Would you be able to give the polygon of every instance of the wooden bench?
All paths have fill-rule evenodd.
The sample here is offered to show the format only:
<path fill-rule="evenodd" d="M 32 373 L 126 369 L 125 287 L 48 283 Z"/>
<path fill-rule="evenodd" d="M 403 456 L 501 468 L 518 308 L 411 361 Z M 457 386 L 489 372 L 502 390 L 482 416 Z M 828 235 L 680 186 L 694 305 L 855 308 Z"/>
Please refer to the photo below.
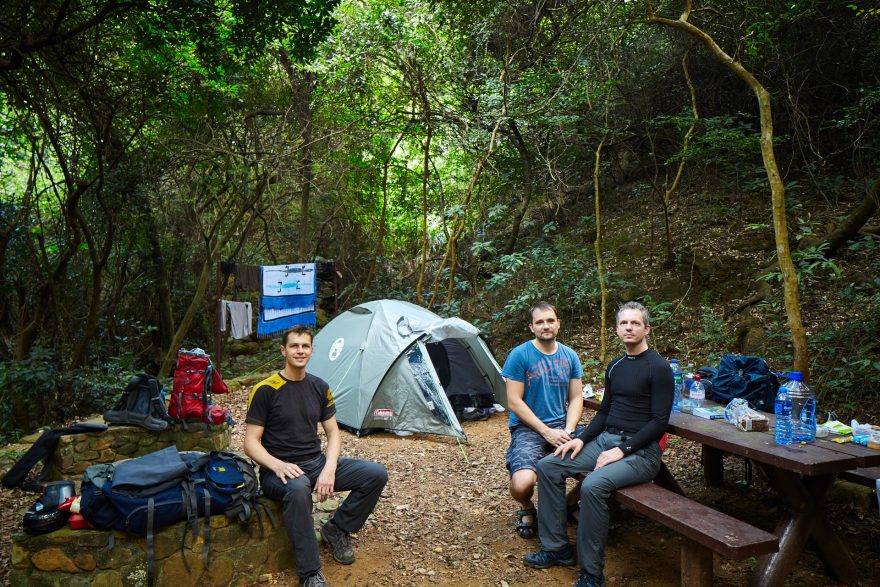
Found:
<path fill-rule="evenodd" d="M 622 506 L 666 526 L 681 535 L 684 539 L 681 548 L 681 586 L 712 586 L 714 581 L 713 551 L 727 558 L 739 560 L 778 551 L 778 538 L 774 535 L 653 483 L 644 483 L 617 490 L 612 496 Z"/>
<path fill-rule="evenodd" d="M 840 479 L 863 485 L 875 489 L 877 480 L 880 479 L 880 467 L 871 467 L 869 468 L 859 468 L 843 472 L 838 475 L 839 479 Z"/>
<path fill-rule="evenodd" d="M 713 552 L 730 559 L 741 560 L 778 551 L 778 538 L 774 535 L 661 486 L 652 481 L 620 489 L 612 494 L 613 501 L 673 530 L 684 538 L 681 548 L 681 586 L 711 587 L 714 583 Z M 579 483 L 569 495 L 579 495 Z"/>

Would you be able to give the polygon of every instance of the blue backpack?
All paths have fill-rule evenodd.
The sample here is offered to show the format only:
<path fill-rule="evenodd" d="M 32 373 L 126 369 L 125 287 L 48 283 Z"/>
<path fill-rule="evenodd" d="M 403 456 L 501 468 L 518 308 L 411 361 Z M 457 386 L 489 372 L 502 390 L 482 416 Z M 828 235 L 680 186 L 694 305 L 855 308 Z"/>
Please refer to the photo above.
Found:
<path fill-rule="evenodd" d="M 117 530 L 145 536 L 147 544 L 147 572 L 149 585 L 153 580 L 153 536 L 156 529 L 182 521 L 188 521 L 194 541 L 199 535 L 199 518 L 203 518 L 202 523 L 204 537 L 202 559 L 207 567 L 211 528 L 208 517 L 213 514 L 226 513 L 237 501 L 241 501 L 246 479 L 239 465 L 249 462 L 231 453 L 217 452 L 178 452 L 174 445 L 147 455 L 116 463 L 108 489 L 103 491 L 116 513 L 113 527 Z M 184 556 L 184 565 L 190 568 Z"/>
<path fill-rule="evenodd" d="M 754 356 L 738 356 L 731 354 L 727 354 L 722 357 L 717 372 L 712 381 L 712 386 L 707 398 L 726 406 L 732 398 L 744 398 L 756 409 L 766 412 L 774 412 L 775 397 L 779 387 L 779 383 L 776 377 L 770 370 L 766 362 L 762 357 Z"/>

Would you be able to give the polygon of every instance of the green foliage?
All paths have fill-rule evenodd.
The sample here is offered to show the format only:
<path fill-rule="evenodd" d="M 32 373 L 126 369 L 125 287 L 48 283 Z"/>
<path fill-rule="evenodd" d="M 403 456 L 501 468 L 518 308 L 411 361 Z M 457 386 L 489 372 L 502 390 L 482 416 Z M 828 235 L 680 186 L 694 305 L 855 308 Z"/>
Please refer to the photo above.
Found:
<path fill-rule="evenodd" d="M 37 347 L 24 361 L 0 362 L 0 444 L 10 442 L 44 424 L 69 420 L 78 416 L 104 410 L 123 389 L 127 380 L 133 373 L 122 368 L 118 359 L 104 364 L 63 372 L 57 368 L 57 355 L 53 350 Z M 16 410 L 24 412 L 26 420 L 31 423 L 30 429 L 23 430 L 16 427 Z"/>

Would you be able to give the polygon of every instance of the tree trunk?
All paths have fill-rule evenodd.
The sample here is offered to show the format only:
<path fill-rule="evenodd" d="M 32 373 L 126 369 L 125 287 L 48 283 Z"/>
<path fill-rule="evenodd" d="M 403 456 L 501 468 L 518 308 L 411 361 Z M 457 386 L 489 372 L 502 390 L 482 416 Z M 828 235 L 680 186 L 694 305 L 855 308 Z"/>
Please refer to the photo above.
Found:
<path fill-rule="evenodd" d="M 391 160 L 398 147 L 405 135 L 406 129 L 399 136 L 389 152 L 383 164 L 383 178 L 382 183 L 383 203 L 379 221 L 378 233 L 370 265 L 368 271 L 361 289 L 361 297 L 365 296 L 375 275 L 379 259 L 382 255 L 386 226 L 388 202 L 388 173 Z"/>
<path fill-rule="evenodd" d="M 793 370 L 802 372 L 808 381 L 809 375 L 809 362 L 807 341 L 798 299 L 798 285 L 796 272 L 792 261 L 788 235 L 784 195 L 784 187 L 776 161 L 773 146 L 773 126 L 770 94 L 757 79 L 737 61 L 724 52 L 708 34 L 687 21 L 692 7 L 692 0 L 687 0 L 686 6 L 678 20 L 674 20 L 655 16 L 651 0 L 646 0 L 649 24 L 660 24 L 684 31 L 704 44 L 712 53 L 719 60 L 746 83 L 756 96 L 759 109 L 761 134 L 760 141 L 762 156 L 771 189 L 771 203 L 776 245 L 777 258 L 783 278 L 785 307 L 792 339 L 793 351 Z"/>
<path fill-rule="evenodd" d="M 595 155 L 595 163 L 593 176 L 596 229 L 596 237 L 594 241 L 594 249 L 596 257 L 598 279 L 599 279 L 601 299 L 600 322 L 600 364 L 606 364 L 607 348 L 607 334 L 606 330 L 607 320 L 606 312 L 607 298 L 607 289 L 605 279 L 601 245 L 600 187 L 599 189 L 601 153 L 607 134 L 602 139 L 597 147 Z"/>
<path fill-rule="evenodd" d="M 190 304 L 172 338 L 160 367 L 158 377 L 163 378 L 170 374 L 176 363 L 177 354 L 195 317 L 202 304 L 207 290 L 209 279 L 215 262 L 212 255 L 208 254 L 203 261 L 197 285 Z"/>
<path fill-rule="evenodd" d="M 805 246 L 827 244 L 823 251 L 824 255 L 829 258 L 834 257 L 840 247 L 857 235 L 861 229 L 875 213 L 878 207 L 878 187 L 880 187 L 880 181 L 874 180 L 868 183 L 866 194 L 861 203 L 852 211 L 841 225 L 821 238 L 813 239 L 804 239 L 801 243 L 801 248 Z"/>
<path fill-rule="evenodd" d="M 523 220 L 529 206 L 534 193 L 533 158 L 514 120 L 510 119 L 509 124 L 514 139 L 513 143 L 519 154 L 523 165 L 523 177 L 522 196 L 511 223 L 511 232 L 502 254 L 509 255 L 514 251 Z"/>

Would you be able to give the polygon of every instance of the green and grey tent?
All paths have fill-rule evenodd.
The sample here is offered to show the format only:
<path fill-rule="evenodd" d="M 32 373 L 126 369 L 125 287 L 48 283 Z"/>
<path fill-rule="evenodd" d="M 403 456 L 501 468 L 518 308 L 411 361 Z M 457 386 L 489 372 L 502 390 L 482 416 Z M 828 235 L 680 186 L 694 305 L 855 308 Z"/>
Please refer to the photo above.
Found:
<path fill-rule="evenodd" d="M 315 335 L 313 355 L 307 370 L 328 382 L 333 394 L 340 426 L 358 435 L 380 430 L 442 434 L 464 439 L 464 432 L 452 406 L 507 404 L 505 389 L 499 366 L 476 327 L 458 318 L 443 318 L 414 304 L 395 300 L 379 300 L 358 305 L 335 318 Z"/>

